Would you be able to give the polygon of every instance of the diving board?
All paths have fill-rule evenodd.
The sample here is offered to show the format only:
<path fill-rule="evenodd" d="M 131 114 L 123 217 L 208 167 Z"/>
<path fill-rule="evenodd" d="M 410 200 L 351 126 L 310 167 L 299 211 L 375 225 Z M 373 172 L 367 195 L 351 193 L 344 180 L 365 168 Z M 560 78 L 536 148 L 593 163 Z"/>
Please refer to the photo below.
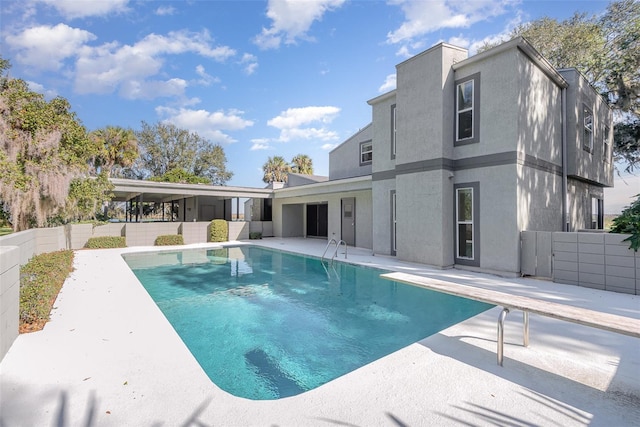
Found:
<path fill-rule="evenodd" d="M 505 316 L 512 310 L 519 310 L 523 312 L 524 327 L 523 334 L 524 347 L 528 346 L 529 336 L 529 327 L 528 314 L 533 313 L 557 319 L 621 334 L 633 337 L 640 338 L 640 319 L 626 317 L 558 303 L 523 296 L 513 295 L 502 292 L 449 282 L 426 277 L 397 272 L 381 274 L 381 277 L 386 279 L 416 286 L 503 307 L 498 320 L 497 358 L 499 366 L 503 365 L 503 332 Z"/>

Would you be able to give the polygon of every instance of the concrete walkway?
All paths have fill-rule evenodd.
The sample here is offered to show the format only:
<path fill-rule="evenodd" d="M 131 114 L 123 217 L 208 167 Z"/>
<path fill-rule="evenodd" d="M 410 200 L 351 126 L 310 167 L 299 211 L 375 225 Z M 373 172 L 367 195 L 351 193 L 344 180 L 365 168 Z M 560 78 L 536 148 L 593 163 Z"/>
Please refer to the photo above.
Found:
<path fill-rule="evenodd" d="M 0 426 L 286 426 L 404 426 L 447 425 L 640 426 L 640 340 L 539 316 L 531 315 L 531 342 L 528 348 L 521 347 L 521 317 L 518 312 L 509 315 L 506 323 L 504 368 L 496 365 L 496 321 L 501 308 L 493 309 L 416 343 L 309 392 L 276 401 L 253 401 L 229 395 L 211 382 L 120 256 L 123 252 L 146 251 L 158 248 L 131 248 L 114 250 L 85 250 L 76 252 L 75 270 L 66 282 L 56 302 L 51 321 L 39 332 L 19 336 L 0 364 Z M 370 251 L 349 248 L 349 261 L 552 301 L 636 318 L 640 318 L 640 298 L 532 279 L 509 279 L 457 270 L 434 270 L 421 265 L 401 263 L 390 257 L 371 256 Z M 272 239 L 250 242 L 301 253 L 321 255 L 327 242 L 309 239 Z"/>

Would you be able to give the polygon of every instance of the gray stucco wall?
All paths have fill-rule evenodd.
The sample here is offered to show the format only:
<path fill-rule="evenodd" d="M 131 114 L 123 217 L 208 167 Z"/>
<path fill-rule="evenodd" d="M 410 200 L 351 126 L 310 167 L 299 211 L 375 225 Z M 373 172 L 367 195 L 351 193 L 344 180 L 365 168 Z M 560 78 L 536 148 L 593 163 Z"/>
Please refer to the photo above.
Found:
<path fill-rule="evenodd" d="M 568 174 L 574 176 L 586 179 L 607 186 L 613 186 L 613 165 L 611 161 L 611 155 L 613 147 L 613 132 L 612 113 L 605 101 L 574 68 L 566 70 L 561 70 L 561 75 L 571 84 L 567 90 L 567 124 Z M 594 120 L 593 152 L 589 152 L 583 149 L 583 116 L 582 111 L 584 103 L 593 111 Z M 609 137 L 608 152 L 604 152 L 604 142 L 605 136 Z M 610 135 L 605 135 L 605 127 L 608 123 Z"/>
<path fill-rule="evenodd" d="M 372 246 L 375 254 L 390 255 L 392 250 L 391 246 L 392 232 L 391 196 L 392 192 L 396 187 L 396 179 L 391 179 L 374 181 L 372 191 L 372 222 L 376 225 L 372 227 L 373 239 Z"/>
<path fill-rule="evenodd" d="M 372 229 L 373 231 L 372 195 L 371 191 L 352 191 L 286 198 L 274 199 L 274 235 L 278 237 L 306 237 L 306 204 L 326 203 L 328 207 L 327 225 L 328 229 L 328 238 L 342 239 L 341 224 L 341 199 L 355 197 L 356 225 L 356 247 L 372 249 L 373 244 Z M 282 220 L 278 220 L 281 216 Z"/>
<path fill-rule="evenodd" d="M 362 176 L 371 174 L 372 168 L 371 164 L 360 165 L 360 143 L 372 140 L 373 133 L 371 124 L 369 124 L 329 153 L 329 179 L 334 180 Z"/>

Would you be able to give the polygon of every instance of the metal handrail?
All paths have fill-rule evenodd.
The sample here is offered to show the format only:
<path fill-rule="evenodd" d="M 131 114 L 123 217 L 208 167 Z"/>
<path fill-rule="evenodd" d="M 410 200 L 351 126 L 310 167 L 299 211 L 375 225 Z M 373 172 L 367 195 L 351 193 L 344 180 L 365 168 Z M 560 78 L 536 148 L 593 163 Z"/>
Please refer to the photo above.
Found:
<path fill-rule="evenodd" d="M 337 253 L 338 242 L 333 238 L 331 238 L 327 244 L 323 253 L 321 257 L 321 261 L 323 261 L 327 251 L 332 243 L 335 243 L 336 245 L 336 251 Z M 335 252 L 334 255 L 335 257 Z M 333 257 L 332 258 L 333 260 Z"/>
<path fill-rule="evenodd" d="M 345 250 L 345 259 L 347 259 L 347 247 L 348 247 L 345 241 L 344 240 L 340 240 L 336 245 L 336 248 L 333 255 L 331 259 L 333 262 L 333 260 L 337 254 L 340 246 L 342 244 L 344 244 Z"/>

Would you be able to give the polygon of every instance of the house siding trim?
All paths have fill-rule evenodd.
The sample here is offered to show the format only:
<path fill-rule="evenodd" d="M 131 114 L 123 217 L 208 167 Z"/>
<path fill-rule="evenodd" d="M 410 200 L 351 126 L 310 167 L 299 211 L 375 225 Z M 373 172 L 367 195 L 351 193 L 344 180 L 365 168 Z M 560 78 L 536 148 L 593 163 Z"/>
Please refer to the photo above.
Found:
<path fill-rule="evenodd" d="M 562 166 L 540 159 L 530 155 L 524 155 L 524 159 L 518 151 L 510 151 L 501 153 L 471 157 L 457 160 L 445 158 L 439 158 L 397 165 L 395 169 L 391 170 L 376 172 L 372 173 L 372 180 L 376 181 L 392 179 L 399 175 L 438 170 L 444 170 L 453 171 L 475 169 L 484 167 L 488 167 L 519 164 L 528 167 L 561 176 L 562 174 Z"/>

